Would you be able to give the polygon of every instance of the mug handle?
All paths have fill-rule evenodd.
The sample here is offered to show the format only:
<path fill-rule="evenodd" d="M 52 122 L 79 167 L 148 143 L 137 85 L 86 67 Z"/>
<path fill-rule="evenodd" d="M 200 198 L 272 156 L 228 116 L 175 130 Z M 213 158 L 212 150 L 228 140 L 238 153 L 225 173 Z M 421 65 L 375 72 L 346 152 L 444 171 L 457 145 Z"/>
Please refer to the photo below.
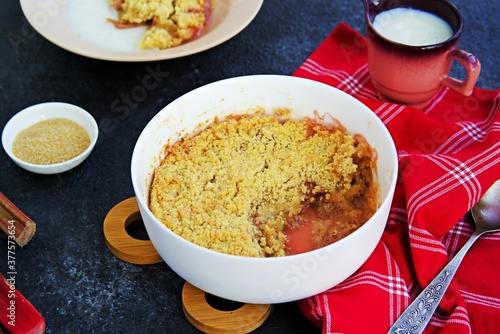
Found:
<path fill-rule="evenodd" d="M 460 80 L 447 75 L 444 76 L 441 82 L 442 84 L 451 88 L 465 96 L 470 96 L 477 81 L 480 75 L 481 65 L 477 57 L 471 53 L 458 49 L 454 48 L 446 55 L 450 63 L 454 60 L 456 61 L 464 67 L 466 72 L 466 77 L 465 81 Z"/>

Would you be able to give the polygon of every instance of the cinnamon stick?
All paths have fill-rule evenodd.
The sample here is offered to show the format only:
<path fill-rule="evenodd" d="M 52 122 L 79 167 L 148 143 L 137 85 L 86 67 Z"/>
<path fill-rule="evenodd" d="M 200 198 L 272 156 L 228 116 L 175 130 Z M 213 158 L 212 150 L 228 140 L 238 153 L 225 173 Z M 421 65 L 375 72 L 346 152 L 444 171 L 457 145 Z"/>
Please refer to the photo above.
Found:
<path fill-rule="evenodd" d="M 0 229 L 10 237 L 13 237 L 15 241 L 19 246 L 24 247 L 32 238 L 36 231 L 36 223 L 31 219 L 12 203 L 4 194 L 0 192 Z"/>

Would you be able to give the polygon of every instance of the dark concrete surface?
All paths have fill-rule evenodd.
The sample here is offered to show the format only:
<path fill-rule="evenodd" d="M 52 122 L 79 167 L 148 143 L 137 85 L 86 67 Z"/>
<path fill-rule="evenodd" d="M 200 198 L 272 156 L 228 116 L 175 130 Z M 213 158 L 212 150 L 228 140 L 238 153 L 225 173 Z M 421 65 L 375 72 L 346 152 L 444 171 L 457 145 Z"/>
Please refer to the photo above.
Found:
<path fill-rule="evenodd" d="M 34 104 L 50 101 L 61 101 L 75 104 L 89 111 L 100 125 L 100 141 L 87 161 L 70 172 L 49 176 L 30 173 L 17 166 L 0 149 L 0 190 L 37 222 L 37 234 L 27 246 L 16 250 L 17 281 L 16 286 L 37 308 L 47 320 L 47 333 L 196 333 L 183 314 L 181 303 L 182 280 L 165 264 L 142 266 L 129 264 L 114 257 L 105 245 L 102 229 L 103 218 L 115 204 L 133 195 L 130 174 L 130 159 L 134 145 L 142 129 L 155 114 L 171 101 L 194 88 L 225 78 L 251 74 L 291 74 L 342 20 L 364 34 L 363 6 L 360 0 L 290 0 L 286 1 L 266 0 L 254 21 L 234 38 L 210 50 L 183 58 L 147 63 L 116 63 L 86 58 L 69 52 L 51 43 L 32 30 L 25 19 L 18 1 L 1 0 L 0 8 L 0 129 L 17 111 Z M 459 47 L 475 54 L 482 62 L 482 73 L 477 86 L 490 89 L 500 88 L 500 45 L 497 33 L 500 29 L 498 14 L 499 0 L 470 1 L 453 0 L 465 18 L 465 28 Z M 316 329 L 306 321 L 294 302 L 274 306 L 272 314 L 255 333 L 311 333 Z M 147 93 L 147 98 L 130 106 L 126 116 L 114 113 L 110 105 L 123 94 L 129 94 L 151 70 L 160 70 L 164 76 L 160 85 Z M 0 240 L 0 272 L 7 272 L 7 243 L 4 235 Z M 14 44 L 9 36 L 27 36 Z"/>

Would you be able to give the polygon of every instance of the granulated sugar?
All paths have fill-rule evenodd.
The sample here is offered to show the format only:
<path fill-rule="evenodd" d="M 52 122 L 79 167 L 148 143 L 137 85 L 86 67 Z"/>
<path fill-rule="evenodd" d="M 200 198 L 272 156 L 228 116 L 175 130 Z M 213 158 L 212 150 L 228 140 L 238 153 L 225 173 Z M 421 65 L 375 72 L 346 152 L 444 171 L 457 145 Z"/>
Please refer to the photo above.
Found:
<path fill-rule="evenodd" d="M 55 118 L 39 122 L 21 131 L 15 138 L 12 149 L 14 155 L 18 158 L 29 163 L 43 165 L 55 164 L 69 160 L 79 155 L 89 147 L 90 143 L 90 139 L 89 135 L 83 127 L 72 121 L 64 118 Z"/>

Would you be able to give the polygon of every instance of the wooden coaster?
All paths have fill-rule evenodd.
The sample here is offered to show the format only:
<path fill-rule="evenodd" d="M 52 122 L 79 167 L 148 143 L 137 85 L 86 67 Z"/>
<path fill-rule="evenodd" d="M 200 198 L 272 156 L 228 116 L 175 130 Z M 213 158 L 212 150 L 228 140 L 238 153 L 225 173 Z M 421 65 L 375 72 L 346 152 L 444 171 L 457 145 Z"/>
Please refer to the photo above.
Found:
<path fill-rule="evenodd" d="M 104 220 L 103 227 L 106 245 L 114 255 L 124 261 L 131 263 L 144 265 L 149 264 L 154 264 L 163 261 L 150 240 L 141 240 L 133 238 L 127 233 L 126 229 L 128 225 L 142 218 L 141 217 L 136 198 L 132 197 L 121 202 L 114 206 L 108 213 Z"/>
<path fill-rule="evenodd" d="M 260 327 L 268 317 L 271 311 L 271 304 L 245 304 L 240 308 L 233 311 L 224 311 L 218 310 L 209 305 L 206 299 L 207 293 L 186 282 L 183 287 L 182 295 L 183 307 L 184 313 L 191 324 L 199 330 L 205 333 L 248 333 Z"/>
<path fill-rule="evenodd" d="M 262 325 L 271 312 L 271 304 L 245 304 L 241 307 L 232 311 L 223 311 L 212 307 L 206 300 L 207 293 L 186 282 L 182 291 L 183 310 L 186 317 L 191 324 L 200 331 L 207 333 L 249 333 Z M 131 237 L 126 230 L 127 226 L 141 218 L 139 209 L 135 196 L 117 204 L 110 210 L 105 218 L 103 227 L 106 245 L 114 255 L 124 261 L 135 264 L 152 264 L 161 262 L 162 260 L 150 240 L 141 240 Z"/>

